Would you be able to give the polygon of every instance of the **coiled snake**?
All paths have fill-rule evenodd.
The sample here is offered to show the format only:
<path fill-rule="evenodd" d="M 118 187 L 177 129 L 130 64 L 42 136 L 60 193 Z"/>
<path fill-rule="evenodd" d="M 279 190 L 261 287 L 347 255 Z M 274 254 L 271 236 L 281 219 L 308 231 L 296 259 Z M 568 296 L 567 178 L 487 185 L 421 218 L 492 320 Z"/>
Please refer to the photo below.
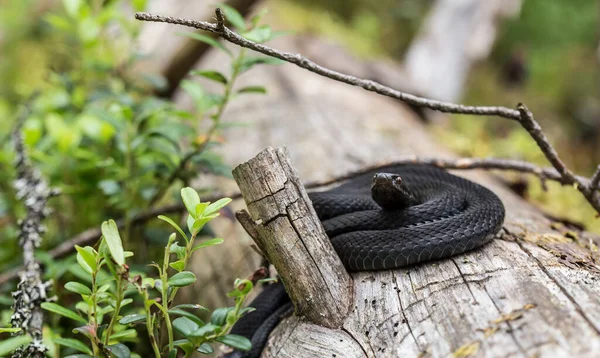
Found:
<path fill-rule="evenodd" d="M 437 168 L 423 165 L 403 165 L 384 168 L 357 177 L 331 190 L 309 194 L 316 212 L 339 257 L 349 271 L 392 269 L 422 262 L 453 256 L 476 248 L 490 241 L 501 228 L 505 212 L 502 202 L 495 194 L 486 188 Z M 251 351 L 229 353 L 228 357 L 259 357 L 270 332 L 285 314 L 291 313 L 291 304 L 281 283 L 267 287 L 250 305 L 257 309 L 238 321 L 231 332 L 252 339 L 253 347 Z"/>

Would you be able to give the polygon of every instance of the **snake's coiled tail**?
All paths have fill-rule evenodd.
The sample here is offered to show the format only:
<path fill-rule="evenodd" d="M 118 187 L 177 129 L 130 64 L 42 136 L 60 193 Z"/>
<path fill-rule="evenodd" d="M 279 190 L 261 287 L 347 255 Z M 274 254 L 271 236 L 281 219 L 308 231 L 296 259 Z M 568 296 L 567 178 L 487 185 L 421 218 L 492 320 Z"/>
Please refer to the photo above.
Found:
<path fill-rule="evenodd" d="M 329 191 L 309 194 L 316 212 L 337 253 L 349 271 L 391 269 L 460 254 L 483 245 L 492 239 L 501 228 L 505 213 L 503 204 L 495 194 L 486 188 L 467 180 L 450 174 L 443 170 L 423 165 L 404 165 L 384 168 L 359 176 Z M 258 357 L 274 325 L 280 319 L 271 317 L 284 305 L 289 305 L 289 299 L 283 302 L 280 295 L 285 294 L 282 284 L 276 284 L 264 291 L 250 306 L 257 305 L 257 310 L 249 314 L 237 323 L 233 330 L 252 339 L 253 349 L 241 356 L 248 358 Z M 386 175 L 373 176 L 381 171 Z"/>

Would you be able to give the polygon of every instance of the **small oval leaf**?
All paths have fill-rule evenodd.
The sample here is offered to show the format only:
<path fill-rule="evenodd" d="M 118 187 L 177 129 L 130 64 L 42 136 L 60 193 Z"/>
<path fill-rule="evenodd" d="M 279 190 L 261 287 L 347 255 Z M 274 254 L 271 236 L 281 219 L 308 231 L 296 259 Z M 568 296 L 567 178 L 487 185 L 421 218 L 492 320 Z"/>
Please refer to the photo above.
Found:
<path fill-rule="evenodd" d="M 180 317 L 173 320 L 172 324 L 175 329 L 185 337 L 189 336 L 192 332 L 196 331 L 199 327 L 200 326 L 193 321 L 185 317 Z"/>
<path fill-rule="evenodd" d="M 224 242 L 225 241 L 221 238 L 215 238 L 208 240 L 204 241 L 197 245 L 193 247 L 192 252 L 203 248 L 212 246 L 220 244 Z"/>
<path fill-rule="evenodd" d="M 201 76 L 206 78 L 223 84 L 227 84 L 228 83 L 228 79 L 221 73 L 217 71 L 211 71 L 200 70 L 196 71 L 192 71 L 191 74 Z"/>
<path fill-rule="evenodd" d="M 214 351 L 213 347 L 209 344 L 205 342 L 201 344 L 197 351 L 204 354 L 212 354 Z"/>
<path fill-rule="evenodd" d="M 163 215 L 159 215 L 158 218 L 168 223 L 172 226 L 184 237 L 186 241 L 190 241 L 189 240 L 187 236 L 179 226 L 171 219 Z"/>
<path fill-rule="evenodd" d="M 119 323 L 123 325 L 140 323 L 146 321 L 146 315 L 140 314 L 132 314 L 124 317 L 119 320 Z"/>
<path fill-rule="evenodd" d="M 233 334 L 229 334 L 224 336 L 216 338 L 218 339 L 216 340 L 226 345 L 239 350 L 246 351 L 250 350 L 252 347 L 251 341 L 245 337 L 239 335 Z"/>
<path fill-rule="evenodd" d="M 196 277 L 193 272 L 188 271 L 184 271 L 176 274 L 169 278 L 167 282 L 168 282 L 169 286 L 178 287 L 182 287 L 187 286 L 192 284 L 196 281 Z"/>
<path fill-rule="evenodd" d="M 125 262 L 124 252 L 120 235 L 116 224 L 114 220 L 111 219 L 102 223 L 101 230 L 112 257 L 118 265 L 122 266 Z"/>
<path fill-rule="evenodd" d="M 78 282 L 67 282 L 64 286 L 64 288 L 72 292 L 77 293 L 81 295 L 91 295 L 92 293 L 91 289 L 84 285 Z"/>
<path fill-rule="evenodd" d="M 56 338 L 52 341 L 57 344 L 75 349 L 75 350 L 91 355 L 93 354 L 92 350 L 85 344 L 82 342 L 76 339 L 70 338 Z"/>
<path fill-rule="evenodd" d="M 198 204 L 200 204 L 200 199 L 198 194 L 195 190 L 190 187 L 186 187 L 181 189 L 181 196 L 183 200 L 185 206 L 188 212 L 192 217 L 196 218 L 196 211 L 195 209 Z"/>
<path fill-rule="evenodd" d="M 87 320 L 80 316 L 78 314 L 71 310 L 52 302 L 45 302 L 41 304 L 42 308 L 46 310 L 63 316 L 82 323 L 87 323 Z"/>
<path fill-rule="evenodd" d="M 209 215 L 219 211 L 221 209 L 230 203 L 233 200 L 230 198 L 222 198 L 211 204 L 206 208 L 203 214 L 203 216 L 209 216 Z"/>

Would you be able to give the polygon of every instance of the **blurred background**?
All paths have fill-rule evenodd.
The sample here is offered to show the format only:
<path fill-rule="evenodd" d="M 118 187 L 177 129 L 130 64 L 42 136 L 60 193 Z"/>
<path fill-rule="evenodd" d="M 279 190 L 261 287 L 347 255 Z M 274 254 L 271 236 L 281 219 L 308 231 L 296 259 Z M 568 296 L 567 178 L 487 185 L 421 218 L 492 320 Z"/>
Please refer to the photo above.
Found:
<path fill-rule="evenodd" d="M 25 212 L 14 196 L 13 150 L 10 138 L 15 119 L 29 109 L 23 131 L 32 162 L 63 194 L 49 202 L 54 212 L 47 220 L 48 231 L 39 254 L 49 277 L 63 281 L 70 275 L 79 275 L 73 254 L 48 251 L 110 218 L 122 220 L 125 246 L 135 247 L 139 262 L 150 262 L 164 245 L 171 230 L 154 220 L 139 222 L 135 218 L 151 209 L 180 211 L 179 188 L 191 184 L 206 196 L 235 191 L 230 169 L 268 145 L 299 145 L 292 151 L 302 173 L 317 172 L 322 157 L 349 162 L 334 171 L 322 170 L 305 178 L 322 179 L 374 161 L 393 160 L 396 153 L 485 157 L 489 156 L 522 159 L 547 167 L 547 162 L 527 133 L 515 123 L 502 119 L 444 115 L 417 110 L 365 95 L 359 90 L 322 80 L 311 74 L 220 42 L 202 33 L 177 26 L 136 21 L 132 14 L 139 10 L 212 22 L 216 1 L 77 0 L 0 0 L 0 267 L 0 273 L 8 272 L 21 262 L 17 240 L 17 221 Z M 594 0 L 437 0 L 329 0 L 237 0 L 225 2 L 247 19 L 229 17 L 232 26 L 254 41 L 271 43 L 274 47 L 302 53 L 334 69 L 372 79 L 407 92 L 465 104 L 514 106 L 521 101 L 527 104 L 568 166 L 581 175 L 589 176 L 600 162 L 600 68 L 599 3 Z M 510 188 L 551 216 L 565 219 L 600 234 L 600 220 L 577 191 L 550 182 L 545 192 L 538 181 L 521 175 L 497 173 Z M 230 284 L 235 276 L 245 276 L 258 266 L 258 259 L 249 257 L 248 238 L 231 227 L 234 221 L 231 210 L 205 234 L 209 236 L 219 233 L 233 242 L 230 247 L 204 259 L 210 266 L 227 254 L 246 264 L 230 272 L 206 269 L 205 278 Z M 395 142 L 390 133 L 409 132 L 415 126 L 425 126 L 433 141 L 445 150 L 420 148 L 418 143 Z M 338 141 L 355 152 L 320 147 L 309 139 L 324 135 L 320 132 L 332 133 L 323 141 Z M 202 286 L 208 302 L 220 302 L 228 288 Z M 0 304 L 8 308 L 12 303 L 8 293 L 15 282 L 0 282 Z M 402 149 L 384 152 L 389 142 Z M 395 117 L 410 117 L 409 122 L 395 123 Z M 363 129 L 378 126 L 371 134 Z"/>

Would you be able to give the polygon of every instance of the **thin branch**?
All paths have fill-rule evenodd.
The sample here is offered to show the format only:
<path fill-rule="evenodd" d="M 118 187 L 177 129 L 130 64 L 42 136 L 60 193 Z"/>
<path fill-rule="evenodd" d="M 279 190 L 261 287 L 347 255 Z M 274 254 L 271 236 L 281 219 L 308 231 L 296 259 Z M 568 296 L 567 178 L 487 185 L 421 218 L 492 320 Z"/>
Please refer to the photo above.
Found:
<path fill-rule="evenodd" d="M 383 170 L 387 167 L 410 164 L 429 165 L 443 169 L 456 170 L 470 170 L 475 169 L 512 171 L 534 175 L 543 181 L 548 180 L 555 181 L 563 185 L 569 185 L 572 183 L 563 177 L 553 168 L 546 167 L 546 168 L 539 167 L 531 163 L 525 161 L 497 158 L 470 158 L 448 159 L 433 158 L 413 156 L 407 156 L 396 160 L 365 167 L 338 177 L 316 183 L 310 183 L 315 187 L 319 187 L 334 184 L 341 181 L 348 180 L 360 175 L 378 170 Z M 580 176 L 576 178 L 583 183 L 588 183 L 589 179 Z"/>
<path fill-rule="evenodd" d="M 211 32 L 232 43 L 293 64 L 312 72 L 337 81 L 356 86 L 379 94 L 397 99 L 415 107 L 426 108 L 447 113 L 477 115 L 492 115 L 511 120 L 518 121 L 536 142 L 541 150 L 557 172 L 562 177 L 561 182 L 565 184 L 572 184 L 579 190 L 593 207 L 600 213 L 600 195 L 597 195 L 595 188 L 590 187 L 588 180 L 584 181 L 567 168 L 547 139 L 540 126 L 525 105 L 519 104 L 516 109 L 499 106 L 469 106 L 453 103 L 434 100 L 402 92 L 376 82 L 341 73 L 319 65 L 300 54 L 279 51 L 268 46 L 256 43 L 246 39 L 222 25 L 222 14 L 218 8 L 216 12 L 218 23 L 214 24 L 202 21 L 197 21 L 145 13 L 136 13 L 135 17 L 139 20 L 177 24 L 204 30 Z"/>
<path fill-rule="evenodd" d="M 559 157 L 557 152 L 552 146 L 542 130 L 540 125 L 536 122 L 531 111 L 523 104 L 519 103 L 517 107 L 518 110 L 521 115 L 520 123 L 536 142 L 541 150 L 552 165 L 560 174 L 563 178 L 571 183 L 575 183 L 581 185 L 583 184 L 566 166 Z"/>
<path fill-rule="evenodd" d="M 265 45 L 256 43 L 246 39 L 224 26 L 222 27 L 208 22 L 191 20 L 140 12 L 135 14 L 136 19 L 144 21 L 159 22 L 175 24 L 191 27 L 211 32 L 232 43 L 296 65 L 317 74 L 387 96 L 398 99 L 409 104 L 420 107 L 424 107 L 443 112 L 454 113 L 484 115 L 495 115 L 515 120 L 520 120 L 521 116 L 517 110 L 496 106 L 469 106 L 433 100 L 405 93 L 383 85 L 374 81 L 361 79 L 354 76 L 344 74 L 321 66 L 313 62 L 302 55 L 279 51 Z"/>

